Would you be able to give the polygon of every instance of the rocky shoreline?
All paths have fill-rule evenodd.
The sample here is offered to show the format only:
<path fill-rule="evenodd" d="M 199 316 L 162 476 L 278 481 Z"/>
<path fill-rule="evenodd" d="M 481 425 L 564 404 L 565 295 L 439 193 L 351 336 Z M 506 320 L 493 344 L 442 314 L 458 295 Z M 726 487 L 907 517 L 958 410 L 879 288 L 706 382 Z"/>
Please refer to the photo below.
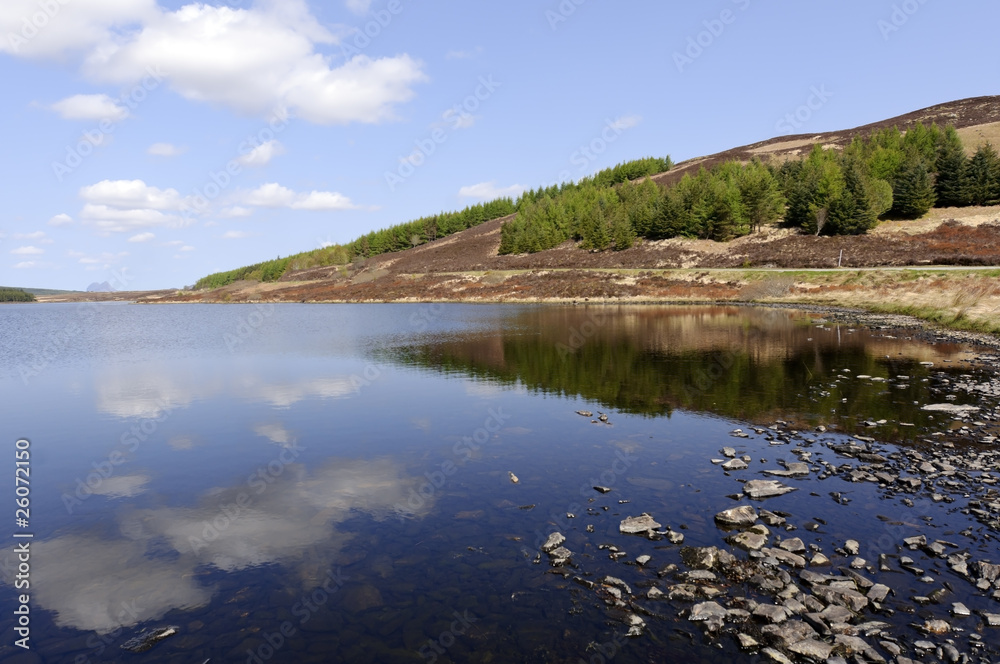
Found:
<path fill-rule="evenodd" d="M 782 663 L 910 662 L 993 662 L 1000 650 L 1000 356 L 983 350 L 960 377 L 941 371 L 930 373 L 930 392 L 941 402 L 922 405 L 936 417 L 933 428 L 920 431 L 916 443 L 904 445 L 877 441 L 880 421 L 866 422 L 873 435 L 834 431 L 822 426 L 806 430 L 786 421 L 731 431 L 734 442 L 706 461 L 733 480 L 735 506 L 718 510 L 713 519 L 726 546 L 685 546 L 684 524 L 663 524 L 659 514 L 632 503 L 620 490 L 597 486 L 577 529 L 551 532 L 534 559 L 570 583 L 564 587 L 581 603 L 602 606 L 611 620 L 620 625 L 621 637 L 642 638 L 686 624 L 688 635 Z M 881 535 L 874 538 L 870 524 L 836 523 L 812 516 L 820 502 L 834 501 L 851 520 L 850 506 L 857 484 L 872 488 L 887 510 L 899 509 L 899 517 L 879 516 Z M 827 317 L 898 329 L 901 319 L 825 309 Z M 997 339 L 961 333 L 916 331 L 930 341 L 973 340 L 997 349 Z M 617 525 L 618 538 L 600 538 L 592 535 L 602 522 L 624 508 L 630 511 Z M 795 509 L 767 509 L 768 501 L 792 493 Z M 847 538 L 826 536 L 854 526 L 858 534 Z M 837 381 L 868 381 L 878 377 L 842 375 Z M 885 378 L 887 386 L 911 380 L 907 375 Z M 789 457 L 768 461 L 760 455 Z"/>

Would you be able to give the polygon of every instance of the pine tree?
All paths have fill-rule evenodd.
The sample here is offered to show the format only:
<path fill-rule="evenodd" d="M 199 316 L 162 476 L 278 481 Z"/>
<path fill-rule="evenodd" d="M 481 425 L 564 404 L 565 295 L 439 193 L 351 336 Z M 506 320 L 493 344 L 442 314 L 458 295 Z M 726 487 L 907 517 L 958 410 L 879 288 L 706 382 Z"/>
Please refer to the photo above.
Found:
<path fill-rule="evenodd" d="M 861 166 L 855 163 L 848 163 L 843 170 L 843 187 L 839 195 L 831 201 L 829 209 L 829 218 L 826 226 L 823 230 L 829 234 L 855 235 L 863 234 L 876 225 L 878 220 L 875 198 L 872 194 L 870 183 Z"/>
<path fill-rule="evenodd" d="M 924 215 L 933 207 L 936 200 L 933 181 L 927 167 L 923 161 L 919 159 L 912 159 L 902 167 L 893 184 L 893 202 L 892 213 L 902 218 L 915 219 Z"/>
<path fill-rule="evenodd" d="M 970 205 L 988 206 L 1000 204 L 1000 156 L 990 143 L 980 147 L 969 162 L 966 169 L 965 198 Z"/>
<path fill-rule="evenodd" d="M 969 204 L 966 198 L 968 161 L 963 144 L 957 132 L 953 126 L 948 126 L 941 136 L 937 148 L 937 153 L 935 167 L 937 171 L 937 176 L 935 185 L 938 207 L 957 207 L 964 206 Z"/>
<path fill-rule="evenodd" d="M 781 218 L 785 211 L 786 201 L 780 189 L 777 181 L 769 169 L 758 160 L 754 160 L 741 170 L 737 177 L 737 183 L 741 201 L 750 225 L 750 231 L 759 230 L 763 224 L 771 223 Z"/>

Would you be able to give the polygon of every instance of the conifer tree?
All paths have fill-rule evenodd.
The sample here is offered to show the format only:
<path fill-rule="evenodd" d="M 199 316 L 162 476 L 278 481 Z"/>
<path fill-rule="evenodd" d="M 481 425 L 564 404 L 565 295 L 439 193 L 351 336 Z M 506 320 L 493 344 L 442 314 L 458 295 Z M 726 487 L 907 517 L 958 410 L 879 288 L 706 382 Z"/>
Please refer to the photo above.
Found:
<path fill-rule="evenodd" d="M 921 158 L 910 159 L 902 168 L 895 179 L 893 185 L 893 202 L 892 213 L 902 218 L 915 219 L 924 215 L 933 207 L 936 200 L 933 180 L 926 165 Z"/>
<path fill-rule="evenodd" d="M 980 147 L 969 162 L 966 169 L 965 198 L 969 205 L 987 206 L 1000 204 L 1000 156 L 990 143 Z"/>

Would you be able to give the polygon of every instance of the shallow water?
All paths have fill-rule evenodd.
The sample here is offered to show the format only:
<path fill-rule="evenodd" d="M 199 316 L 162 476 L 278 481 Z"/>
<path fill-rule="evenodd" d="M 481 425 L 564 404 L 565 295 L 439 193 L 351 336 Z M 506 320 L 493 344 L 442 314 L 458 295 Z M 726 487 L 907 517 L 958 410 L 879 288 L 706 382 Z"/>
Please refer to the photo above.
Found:
<path fill-rule="evenodd" d="M 0 357 L 4 439 L 31 441 L 31 652 L 13 647 L 13 569 L 3 566 L 0 657 L 7 661 L 81 662 L 566 661 L 645 662 L 683 656 L 695 661 L 752 660 L 725 638 L 713 642 L 678 614 L 691 604 L 663 601 L 650 606 L 644 636 L 626 639 L 623 618 L 593 593 L 534 560 L 545 537 L 557 529 L 567 536 L 575 573 L 589 579 L 612 573 L 641 588 L 659 582 L 654 570 L 680 559 L 678 546 L 618 534 L 620 520 L 645 511 L 685 535 L 685 546 L 726 545 L 711 516 L 733 505 L 740 483 L 785 460 L 796 445 L 834 464 L 846 463 L 823 444 L 857 434 L 909 448 L 948 426 L 952 418 L 920 408 L 943 400 L 950 381 L 984 374 L 971 360 L 983 351 L 901 330 L 869 330 L 794 311 L 722 307 L 604 307 L 421 305 L 203 305 L 139 306 L 11 305 L 0 308 Z M 924 501 L 910 509 L 877 486 L 812 475 L 785 481 L 799 490 L 764 502 L 800 526 L 794 534 L 830 555 L 850 537 L 862 541 L 861 555 L 871 562 L 917 532 L 955 541 L 979 559 L 999 561 L 996 541 L 957 503 Z M 918 638 L 906 625 L 947 612 L 950 602 L 906 613 L 907 592 L 926 593 L 926 584 L 895 572 L 897 615 L 888 617 L 905 641 Z M 973 611 L 1000 607 L 944 568 L 939 575 Z M 120 648 L 144 629 L 170 625 L 179 631 L 140 655 Z M 832 432 L 776 447 L 770 428 L 778 419 L 803 432 L 824 424 Z M 728 475 L 711 462 L 725 445 L 752 456 L 751 469 Z M 995 648 L 999 636 L 971 617 L 965 626 Z M 598 545 L 619 545 L 629 556 L 613 563 Z M 629 563 L 643 553 L 653 557 L 648 570 Z M 960 392 L 949 403 L 973 403 L 976 395 Z M 831 491 L 851 498 L 843 505 L 830 499 Z M 13 451 L 2 466 L 13 473 Z"/>

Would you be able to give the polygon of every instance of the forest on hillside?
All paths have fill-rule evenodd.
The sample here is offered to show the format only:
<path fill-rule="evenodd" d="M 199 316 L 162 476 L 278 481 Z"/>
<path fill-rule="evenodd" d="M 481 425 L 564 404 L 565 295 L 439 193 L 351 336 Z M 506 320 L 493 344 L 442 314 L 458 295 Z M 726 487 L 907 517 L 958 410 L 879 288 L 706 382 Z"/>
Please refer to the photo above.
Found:
<path fill-rule="evenodd" d="M 503 226 L 500 254 L 530 253 L 549 249 L 571 238 L 590 250 L 627 249 L 637 238 L 658 239 L 681 237 L 725 241 L 749 234 L 764 224 L 780 222 L 812 234 L 862 234 L 874 227 L 880 218 L 919 218 L 934 207 L 1000 204 L 1000 157 L 991 145 L 982 146 L 969 158 L 955 128 L 917 125 L 905 133 L 894 127 L 877 131 L 865 138 L 857 137 L 843 151 L 816 145 L 806 158 L 776 163 L 730 161 L 686 176 L 673 186 L 665 189 L 647 178 L 614 186 L 585 181 L 526 192 L 519 200 L 517 217 Z"/>
<path fill-rule="evenodd" d="M 0 287 L 0 302 L 35 302 L 36 300 L 34 295 L 23 290 L 16 288 Z"/>

